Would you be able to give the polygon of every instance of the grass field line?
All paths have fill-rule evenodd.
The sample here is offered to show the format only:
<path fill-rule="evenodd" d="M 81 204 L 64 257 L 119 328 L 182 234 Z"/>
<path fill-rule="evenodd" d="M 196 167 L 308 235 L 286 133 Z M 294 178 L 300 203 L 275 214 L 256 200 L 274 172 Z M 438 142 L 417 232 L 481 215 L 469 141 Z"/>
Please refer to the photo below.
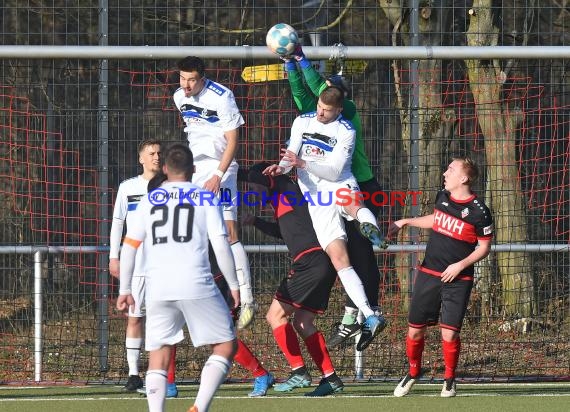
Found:
<path fill-rule="evenodd" d="M 501 389 L 518 388 L 539 388 L 543 387 L 567 389 L 570 390 L 570 382 L 549 382 L 495 383 L 464 383 L 458 380 L 458 385 L 462 388 L 473 388 L 480 387 Z M 51 390 L 58 389 L 63 390 L 67 389 L 80 390 L 94 390 L 100 388 L 115 388 L 120 392 L 124 386 L 119 385 L 91 384 L 89 385 L 66 385 L 22 386 L 0 385 L 0 391 L 42 390 Z M 232 383 L 228 384 L 223 384 L 221 388 L 248 388 L 252 385 L 249 383 Z M 367 387 L 377 385 L 373 382 L 363 382 L 361 383 L 349 383 L 344 386 L 347 388 L 356 388 L 365 386 Z M 417 383 L 422 387 L 440 387 L 443 382 L 423 382 L 421 381 Z M 178 384 L 179 388 L 198 388 L 198 384 Z M 377 382 L 378 387 L 392 386 L 392 382 Z M 394 386 L 398 383 L 394 381 Z"/>
<path fill-rule="evenodd" d="M 86 401 L 118 401 L 138 399 L 131 397 L 69 397 L 47 398 L 6 398 L 0 399 L 0 403 L 17 401 L 20 402 L 37 402 Z M 509 394 L 469 393 L 458 393 L 456 397 L 460 398 L 475 397 L 566 397 L 570 397 L 570 393 L 552 394 L 519 394 L 515 395 Z M 274 396 L 270 395 L 265 397 L 256 398 L 255 402 L 270 402 L 277 399 L 305 399 L 310 402 L 315 402 L 324 398 L 314 398 L 302 396 Z M 360 399 L 394 398 L 393 395 L 337 395 L 336 397 Z M 245 395 L 243 396 L 216 396 L 216 399 L 234 400 L 239 399 L 252 399 Z M 415 394 L 409 396 L 416 398 L 420 397 L 429 398 L 440 398 L 439 394 Z M 178 397 L 177 400 L 191 400 L 195 398 L 191 396 L 189 397 Z M 334 398 L 332 396 L 326 398 Z"/>

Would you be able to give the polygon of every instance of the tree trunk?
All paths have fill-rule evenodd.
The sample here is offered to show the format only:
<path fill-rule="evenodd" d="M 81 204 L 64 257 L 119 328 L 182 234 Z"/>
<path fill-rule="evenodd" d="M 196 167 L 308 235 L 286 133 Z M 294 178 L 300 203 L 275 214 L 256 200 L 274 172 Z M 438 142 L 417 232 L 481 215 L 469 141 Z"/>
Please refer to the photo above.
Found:
<path fill-rule="evenodd" d="M 442 176 L 441 167 L 446 141 L 451 132 L 455 119 L 454 109 L 442 110 L 441 88 L 441 60 L 420 60 L 419 65 L 419 162 L 418 166 L 420 197 L 420 215 L 432 213 L 435 194 L 441 188 Z M 447 7 L 432 8 L 425 6 L 420 9 L 419 22 L 419 41 L 421 45 L 437 46 L 441 44 L 442 27 L 450 26 L 446 24 Z M 410 102 L 412 86 L 411 82 L 402 79 L 403 75 L 398 62 L 394 62 L 393 67 L 402 131 L 402 144 L 405 151 L 410 155 Z M 408 14 L 402 15 L 402 8 L 399 0 L 378 0 L 379 4 L 394 27 L 393 45 L 397 45 L 397 37 L 401 38 L 404 45 L 409 45 L 409 29 Z M 403 305 L 407 310 L 410 275 L 409 264 L 416 265 L 420 262 L 409 262 L 409 255 L 397 254 L 395 264 L 400 284 Z M 409 231 L 405 227 L 399 235 L 399 239 L 410 239 Z M 407 204 L 403 211 L 404 216 L 408 216 L 410 208 Z M 402 67 L 409 67 L 409 61 L 402 61 Z"/>
<path fill-rule="evenodd" d="M 485 150 L 488 167 L 488 179 L 491 183 L 491 199 L 486 199 L 493 211 L 495 222 L 495 232 L 497 243 L 507 243 L 524 242 L 526 238 L 526 223 L 524 201 L 520 190 L 517 170 L 514 126 L 520 121 L 518 117 L 503 111 L 501 100 L 501 87 L 506 77 L 496 61 L 484 66 L 480 60 L 466 60 L 471 91 L 473 95 L 478 122 L 485 139 Z M 503 311 L 505 315 L 528 316 L 532 314 L 533 285 L 529 258 L 525 252 L 502 252 L 497 255 L 497 263 L 502 283 Z M 492 23 L 492 0 L 475 0 L 470 11 L 470 23 L 467 33 L 467 41 L 469 46 L 488 46 L 497 44 L 498 30 Z"/>

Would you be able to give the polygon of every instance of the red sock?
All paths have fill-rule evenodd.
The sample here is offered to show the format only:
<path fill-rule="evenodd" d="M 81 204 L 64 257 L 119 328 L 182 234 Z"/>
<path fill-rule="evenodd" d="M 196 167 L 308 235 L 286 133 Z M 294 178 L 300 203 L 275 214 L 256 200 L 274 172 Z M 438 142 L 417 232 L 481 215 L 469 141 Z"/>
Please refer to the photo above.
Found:
<path fill-rule="evenodd" d="M 461 346 L 460 338 L 458 336 L 457 339 L 453 341 L 446 341 L 442 339 L 443 357 L 445 366 L 444 379 L 455 378 L 455 371 L 457 367 Z"/>
<path fill-rule="evenodd" d="M 277 344 L 285 356 L 292 370 L 305 366 L 297 336 L 293 327 L 290 323 L 287 323 L 274 329 L 273 334 Z"/>
<path fill-rule="evenodd" d="M 305 344 L 310 355 L 317 366 L 321 372 L 323 376 L 328 376 L 335 372 L 323 335 L 319 332 L 315 332 L 315 333 L 305 339 Z"/>
<path fill-rule="evenodd" d="M 169 364 L 168 371 L 167 382 L 170 384 L 175 383 L 176 367 L 176 345 L 172 345 L 171 347 Z"/>
<path fill-rule="evenodd" d="M 409 374 L 414 378 L 419 376 L 421 372 L 422 357 L 425 341 L 423 337 L 418 340 L 414 340 L 407 336 L 406 343 L 406 353 L 408 358 L 409 364 Z"/>
<path fill-rule="evenodd" d="M 238 345 L 238 349 L 236 354 L 234 358 L 234 361 L 244 368 L 252 373 L 254 377 L 264 376 L 267 372 L 260 363 L 259 361 L 241 339 L 237 338 Z"/>

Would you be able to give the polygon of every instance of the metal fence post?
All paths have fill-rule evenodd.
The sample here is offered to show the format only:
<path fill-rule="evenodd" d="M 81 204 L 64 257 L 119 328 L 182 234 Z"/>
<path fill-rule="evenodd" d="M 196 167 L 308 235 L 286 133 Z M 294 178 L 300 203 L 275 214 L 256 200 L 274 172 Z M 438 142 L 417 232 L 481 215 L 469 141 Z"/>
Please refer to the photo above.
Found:
<path fill-rule="evenodd" d="M 108 59 L 101 59 L 99 71 L 98 112 L 98 178 L 99 182 L 98 191 L 98 232 L 101 236 L 98 240 L 99 246 L 107 246 L 106 240 L 109 233 L 109 214 L 108 210 L 109 200 L 108 186 L 109 182 L 109 171 L 108 162 L 109 150 L 108 143 L 109 111 L 108 102 Z M 108 265 L 108 253 L 102 253 L 97 256 L 98 298 L 99 336 L 99 359 L 100 369 L 103 373 L 108 370 L 109 330 L 108 302 L 109 284 L 109 272 L 105 269 Z M 108 46 L 108 0 L 99 0 L 99 46 Z"/>
<path fill-rule="evenodd" d="M 41 250 L 36 250 L 34 253 L 34 381 L 39 383 L 42 379 L 42 363 L 43 335 L 42 331 L 43 311 L 43 295 L 42 280 L 44 277 L 43 271 L 44 255 Z"/>

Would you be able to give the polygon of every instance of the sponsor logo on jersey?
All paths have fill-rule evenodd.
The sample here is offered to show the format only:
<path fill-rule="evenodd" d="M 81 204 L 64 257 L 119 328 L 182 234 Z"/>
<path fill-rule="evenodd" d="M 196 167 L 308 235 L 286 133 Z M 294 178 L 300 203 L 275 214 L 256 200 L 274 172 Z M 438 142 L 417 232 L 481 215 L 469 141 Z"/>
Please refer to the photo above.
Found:
<path fill-rule="evenodd" d="M 494 229 L 494 225 L 492 224 L 483 228 L 483 233 L 484 235 L 488 235 L 492 234 Z"/>
<path fill-rule="evenodd" d="M 434 220 L 433 229 L 438 232 L 446 234 L 450 236 L 457 235 L 461 236 L 466 223 L 457 218 L 442 212 L 438 210 L 435 210 L 434 215 Z"/>
<path fill-rule="evenodd" d="M 469 215 L 469 210 L 468 208 L 464 208 L 461 212 L 461 217 L 464 218 Z"/>
<path fill-rule="evenodd" d="M 324 157 L 326 153 L 325 150 L 322 149 L 316 146 L 310 145 L 303 145 L 303 153 L 308 156 L 313 157 Z"/>

